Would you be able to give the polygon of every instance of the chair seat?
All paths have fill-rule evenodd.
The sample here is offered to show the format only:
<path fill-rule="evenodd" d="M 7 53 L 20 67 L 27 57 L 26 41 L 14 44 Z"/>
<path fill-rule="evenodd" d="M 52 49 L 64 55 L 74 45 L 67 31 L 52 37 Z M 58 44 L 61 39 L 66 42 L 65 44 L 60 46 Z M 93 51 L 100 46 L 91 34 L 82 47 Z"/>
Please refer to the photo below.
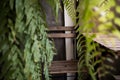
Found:
<path fill-rule="evenodd" d="M 73 73 L 77 72 L 77 62 L 79 61 L 75 60 L 70 60 L 68 61 L 53 61 L 50 67 L 49 66 L 49 70 L 50 74 L 55 74 L 68 73 Z"/>

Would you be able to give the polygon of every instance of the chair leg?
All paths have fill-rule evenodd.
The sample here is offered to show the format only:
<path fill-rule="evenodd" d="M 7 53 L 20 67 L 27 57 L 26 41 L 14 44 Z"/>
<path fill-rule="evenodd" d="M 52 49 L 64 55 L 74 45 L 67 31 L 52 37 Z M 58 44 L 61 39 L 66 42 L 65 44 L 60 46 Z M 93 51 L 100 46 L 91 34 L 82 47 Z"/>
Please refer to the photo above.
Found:
<path fill-rule="evenodd" d="M 41 80 L 45 80 L 44 71 L 44 64 L 45 63 L 41 62 L 41 69 L 42 67 L 41 73 L 42 71 L 41 77 L 42 75 Z"/>

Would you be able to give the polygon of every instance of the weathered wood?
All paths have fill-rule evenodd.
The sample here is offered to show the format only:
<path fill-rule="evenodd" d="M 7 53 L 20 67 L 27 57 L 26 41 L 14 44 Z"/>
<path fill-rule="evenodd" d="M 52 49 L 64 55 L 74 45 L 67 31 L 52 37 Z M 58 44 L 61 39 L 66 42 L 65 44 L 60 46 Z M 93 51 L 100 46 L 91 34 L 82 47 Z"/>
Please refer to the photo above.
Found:
<path fill-rule="evenodd" d="M 77 62 L 79 61 L 75 60 L 70 60 L 72 61 L 53 61 L 50 67 L 49 66 L 49 70 L 50 74 L 54 74 L 67 73 L 73 73 L 77 72 Z"/>
<path fill-rule="evenodd" d="M 96 36 L 94 39 L 94 41 L 102 45 L 103 46 L 104 46 L 112 50 L 118 52 L 116 51 L 120 51 L 120 39 L 117 37 L 113 35 L 107 34 L 108 35 L 96 33 L 95 32 Z"/>
<path fill-rule="evenodd" d="M 74 38 L 75 37 L 74 28 L 75 27 L 66 27 L 60 26 L 62 27 L 58 26 L 60 27 L 49 27 L 48 31 L 70 31 L 72 32 L 64 33 L 60 33 L 62 32 L 58 33 L 54 32 L 55 33 L 48 33 L 48 37 L 53 38 Z"/>
<path fill-rule="evenodd" d="M 48 37 L 51 38 L 74 38 L 75 36 L 75 34 L 73 33 L 52 33 L 48 34 Z"/>
<path fill-rule="evenodd" d="M 48 31 L 73 31 L 74 29 L 74 27 L 73 26 L 69 27 L 65 27 L 61 26 L 62 27 L 58 26 L 60 27 L 48 27 Z"/>
<path fill-rule="evenodd" d="M 54 74 L 67 73 L 73 73 L 77 72 L 77 60 L 73 60 L 69 61 L 52 61 L 52 63 L 50 67 L 49 66 L 49 70 L 50 74 Z M 74 27 L 66 27 L 60 26 L 62 27 L 49 27 L 48 32 L 51 32 L 49 33 L 48 33 L 48 37 L 51 38 L 75 38 Z M 66 33 L 61 32 L 62 31 L 70 31 Z"/>
<path fill-rule="evenodd" d="M 95 34 L 97 36 L 92 40 L 96 42 L 97 42 L 97 43 L 102 45 L 103 46 L 116 52 L 120 51 L 120 38 L 112 34 L 108 34 L 96 33 L 89 33 L 89 35 Z M 84 36 L 86 36 L 86 33 L 83 33 Z"/>

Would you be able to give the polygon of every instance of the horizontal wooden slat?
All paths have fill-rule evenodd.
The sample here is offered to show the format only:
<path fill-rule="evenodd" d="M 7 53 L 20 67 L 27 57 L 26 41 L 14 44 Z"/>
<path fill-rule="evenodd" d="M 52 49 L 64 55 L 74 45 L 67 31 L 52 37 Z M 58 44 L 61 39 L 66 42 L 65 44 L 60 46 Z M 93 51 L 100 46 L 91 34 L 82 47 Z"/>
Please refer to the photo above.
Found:
<path fill-rule="evenodd" d="M 109 34 L 95 33 L 89 33 L 89 35 L 95 34 L 96 35 L 94 39 L 92 40 L 107 48 L 112 50 L 116 52 L 120 51 L 120 38 L 119 37 L 114 35 L 110 33 Z M 83 33 L 84 36 L 86 36 L 86 33 Z"/>
<path fill-rule="evenodd" d="M 57 27 L 48 27 L 48 30 L 51 31 L 73 31 L 74 29 L 74 27 L 73 26 L 67 27 L 62 27 L 64 26 L 60 27 L 61 26 Z"/>
<path fill-rule="evenodd" d="M 49 66 L 49 70 L 50 74 L 54 74 L 67 73 L 73 73 L 77 72 L 77 62 L 79 61 L 75 60 L 72 60 L 74 61 L 53 61 L 50 67 Z"/>
<path fill-rule="evenodd" d="M 75 34 L 73 33 L 50 33 L 49 32 L 48 37 L 53 38 L 71 38 L 75 37 Z"/>
<path fill-rule="evenodd" d="M 103 46 L 104 46 L 112 50 L 118 52 L 116 51 L 120 51 L 120 39 L 117 37 L 111 34 L 106 34 L 108 35 L 98 33 L 94 33 L 96 34 L 96 38 L 95 36 L 94 41 L 102 45 Z"/>

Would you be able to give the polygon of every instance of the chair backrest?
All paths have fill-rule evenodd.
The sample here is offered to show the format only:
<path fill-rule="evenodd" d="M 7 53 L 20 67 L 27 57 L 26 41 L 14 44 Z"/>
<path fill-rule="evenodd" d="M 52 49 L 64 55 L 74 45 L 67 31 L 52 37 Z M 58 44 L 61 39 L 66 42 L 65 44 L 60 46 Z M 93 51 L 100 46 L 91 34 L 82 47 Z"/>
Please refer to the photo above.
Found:
<path fill-rule="evenodd" d="M 49 31 L 48 29 L 49 32 L 48 37 L 53 38 L 74 38 L 75 36 L 74 27 L 66 27 L 60 26 L 62 27 L 49 27 Z"/>
<path fill-rule="evenodd" d="M 77 60 L 68 60 L 70 61 L 66 60 L 67 61 L 63 60 L 65 61 L 53 61 L 50 67 L 49 66 L 49 71 L 51 74 L 55 74 L 68 73 L 73 73 L 77 72 Z M 68 26 L 70 27 L 58 26 L 60 27 L 49 27 L 48 30 L 48 37 L 51 38 L 70 38 L 74 39 L 76 37 L 74 29 L 74 27 L 70 26 L 72 27 Z"/>

